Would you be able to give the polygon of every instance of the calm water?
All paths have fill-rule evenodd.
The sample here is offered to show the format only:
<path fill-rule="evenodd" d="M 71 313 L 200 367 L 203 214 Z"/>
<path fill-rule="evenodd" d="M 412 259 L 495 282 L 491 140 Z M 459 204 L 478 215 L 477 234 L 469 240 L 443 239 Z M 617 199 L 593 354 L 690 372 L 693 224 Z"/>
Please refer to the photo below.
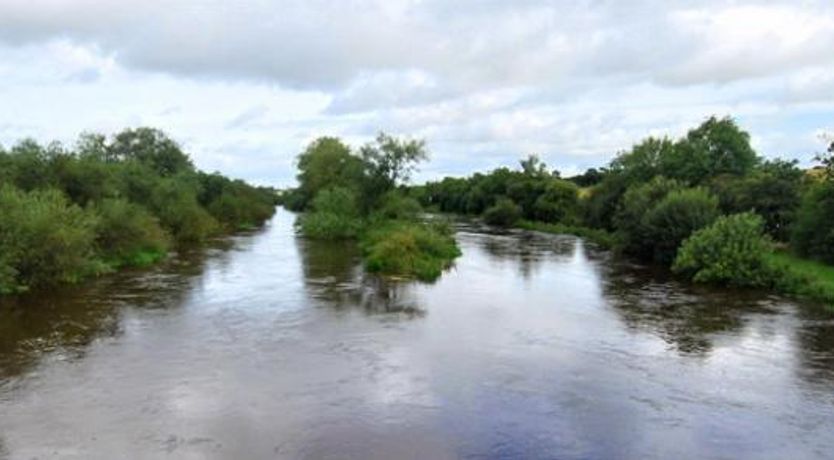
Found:
<path fill-rule="evenodd" d="M 292 235 L 292 215 L 280 210 L 270 226 L 256 233 L 234 237 L 218 247 L 176 258 L 152 270 L 123 273 L 77 288 L 0 305 L 0 459 L 229 458 L 355 458 L 359 459 L 532 458 L 588 459 L 753 458 L 789 459 L 834 457 L 834 319 L 814 309 L 763 296 L 688 289 L 643 268 L 622 263 L 574 238 L 523 233 L 491 234 L 484 228 L 462 226 L 457 236 L 465 256 L 437 284 L 387 284 L 363 276 L 356 253 L 337 245 L 307 242 Z"/>

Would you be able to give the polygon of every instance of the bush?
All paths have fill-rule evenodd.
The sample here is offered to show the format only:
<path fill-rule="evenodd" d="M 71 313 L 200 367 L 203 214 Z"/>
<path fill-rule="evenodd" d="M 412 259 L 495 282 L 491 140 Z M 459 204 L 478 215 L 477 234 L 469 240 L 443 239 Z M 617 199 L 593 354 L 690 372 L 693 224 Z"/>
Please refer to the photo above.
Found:
<path fill-rule="evenodd" d="M 417 219 L 422 211 L 422 208 L 418 201 L 413 198 L 404 195 L 400 192 L 396 191 L 392 191 L 383 196 L 381 200 L 381 204 L 379 210 L 376 214 L 380 217 L 387 219 L 398 220 L 413 220 Z"/>
<path fill-rule="evenodd" d="M 160 226 L 158 220 L 142 207 L 122 199 L 107 199 L 96 205 L 94 209 L 98 217 L 96 228 L 97 235 L 96 240 L 101 257 L 111 265 L 116 267 L 124 265 L 143 266 L 154 262 L 162 257 L 167 250 L 169 242 L 168 236 Z"/>
<path fill-rule="evenodd" d="M 774 279 L 774 271 L 767 259 L 767 254 L 772 251 L 771 243 L 764 233 L 764 220 L 752 212 L 719 217 L 713 224 L 697 231 L 682 243 L 672 268 L 675 272 L 685 274 L 695 282 L 704 283 L 715 283 L 739 286 L 761 287 L 770 286 Z"/>
<path fill-rule="evenodd" d="M 650 211 L 671 192 L 679 190 L 683 187 L 680 182 L 659 176 L 647 183 L 631 187 L 627 190 L 614 217 L 614 223 L 622 243 L 622 249 L 628 253 L 646 259 L 654 258 L 654 249 L 655 245 L 653 229 L 647 219 Z"/>
<path fill-rule="evenodd" d="M 450 267 L 455 258 L 461 254 L 454 239 L 450 228 L 442 224 L 390 223 L 380 228 L 369 231 L 361 243 L 366 256 L 366 267 L 369 271 L 401 276 L 414 277 L 426 281 L 432 281 L 439 277 L 446 268 Z"/>
<path fill-rule="evenodd" d="M 717 198 L 711 195 L 704 188 L 691 188 L 670 193 L 653 208 L 645 217 L 649 229 L 648 240 L 652 242 L 653 248 L 654 260 L 664 264 L 671 264 L 682 241 L 688 237 L 694 232 L 712 223 L 719 215 Z"/>
<path fill-rule="evenodd" d="M 533 205 L 533 210 L 535 219 L 542 222 L 551 223 L 562 223 L 568 225 L 576 224 L 579 206 L 577 186 L 570 182 L 563 180 L 553 180 L 548 183 L 544 193 L 540 195 Z"/>
<path fill-rule="evenodd" d="M 197 187 L 190 183 L 187 177 L 182 177 L 163 180 L 153 191 L 152 201 L 155 214 L 164 228 L 169 231 L 178 243 L 191 244 L 201 243 L 211 236 L 217 234 L 219 227 L 217 222 L 198 202 L 196 196 Z"/>
<path fill-rule="evenodd" d="M 522 211 L 521 207 L 511 200 L 506 198 L 502 198 L 497 201 L 496 204 L 487 209 L 483 215 L 484 221 L 489 224 L 505 227 L 509 227 L 515 224 L 522 216 Z"/>
<path fill-rule="evenodd" d="M 95 215 L 71 203 L 58 190 L 44 190 L 23 192 L 9 185 L 0 187 L 0 241 L 0 293 L 10 293 L 24 291 L 32 287 L 43 286 L 64 282 L 75 282 L 95 271 L 94 250 L 95 229 L 97 222 Z"/>
<path fill-rule="evenodd" d="M 299 227 L 302 234 L 310 238 L 332 240 L 356 238 L 362 228 L 362 222 L 359 217 L 359 213 L 356 196 L 351 190 L 343 187 L 332 187 L 321 191 L 315 196 L 312 205 L 313 210 L 299 217 Z"/>
<path fill-rule="evenodd" d="M 804 196 L 794 227 L 792 242 L 794 249 L 802 256 L 820 260 L 830 264 L 834 264 L 834 181 L 829 180 L 815 185 Z"/>

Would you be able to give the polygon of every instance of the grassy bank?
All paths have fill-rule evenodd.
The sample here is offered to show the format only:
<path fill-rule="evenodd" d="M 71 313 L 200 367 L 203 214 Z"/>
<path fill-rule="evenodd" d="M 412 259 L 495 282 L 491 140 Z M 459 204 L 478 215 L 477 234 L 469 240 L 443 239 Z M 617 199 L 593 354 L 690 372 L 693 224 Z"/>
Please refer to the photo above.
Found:
<path fill-rule="evenodd" d="M 783 251 L 778 251 L 769 255 L 769 260 L 779 268 L 784 275 L 776 287 L 785 294 L 807 298 L 824 303 L 828 308 L 834 310 L 834 266 L 828 265 L 815 261 L 801 258 L 791 253 Z"/>
<path fill-rule="evenodd" d="M 574 235 L 585 239 L 607 249 L 611 249 L 615 247 L 616 243 L 615 235 L 604 230 L 585 227 L 560 224 L 554 224 L 524 220 L 517 223 L 516 227 L 528 230 L 554 234 L 563 234 Z"/>

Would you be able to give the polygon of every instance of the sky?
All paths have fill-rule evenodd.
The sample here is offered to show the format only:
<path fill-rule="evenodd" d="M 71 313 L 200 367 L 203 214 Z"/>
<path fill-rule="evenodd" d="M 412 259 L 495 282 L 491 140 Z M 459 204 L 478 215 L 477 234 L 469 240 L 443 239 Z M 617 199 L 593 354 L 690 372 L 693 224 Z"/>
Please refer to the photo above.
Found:
<path fill-rule="evenodd" d="M 475 0 L 256 0 L 231 2 L 224 0 L 0 0 L 0 144 L 7 147 L 26 137 L 72 145 L 80 132 L 114 133 L 129 126 L 157 126 L 181 143 L 200 168 L 266 185 L 287 186 L 294 184 L 295 158 L 311 140 L 323 135 L 338 136 L 357 147 L 381 132 L 426 140 L 432 158 L 414 179 L 420 181 L 514 165 L 527 154 L 537 154 L 565 177 L 603 164 L 647 135 L 678 137 L 711 115 L 731 116 L 750 133 L 754 148 L 765 157 L 797 158 L 806 166 L 834 131 L 834 7 L 831 0 L 760 1 Z"/>

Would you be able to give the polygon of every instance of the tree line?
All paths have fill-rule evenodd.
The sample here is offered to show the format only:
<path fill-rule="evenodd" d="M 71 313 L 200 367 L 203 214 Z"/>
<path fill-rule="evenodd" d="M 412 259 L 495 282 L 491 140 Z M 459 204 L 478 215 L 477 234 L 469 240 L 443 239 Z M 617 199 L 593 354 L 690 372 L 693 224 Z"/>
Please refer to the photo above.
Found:
<path fill-rule="evenodd" d="M 82 134 L 73 147 L 54 142 L 44 146 L 30 139 L 22 140 L 7 150 L 0 146 L 0 294 L 10 294 L 59 283 L 74 282 L 126 266 L 148 265 L 160 259 L 172 248 L 203 243 L 217 234 L 260 225 L 274 213 L 276 194 L 272 189 L 258 187 L 214 173 L 201 172 L 177 143 L 161 131 L 150 128 L 125 129 L 110 138 L 100 134 Z"/>
<path fill-rule="evenodd" d="M 764 159 L 751 147 L 750 137 L 733 119 L 711 117 L 678 139 L 650 137 L 618 155 L 604 168 L 594 168 L 572 178 L 561 178 L 558 171 L 551 171 L 534 155 L 521 162 L 520 169 L 499 168 L 486 174 L 478 173 L 466 178 L 447 178 L 411 188 L 409 193 L 425 207 L 447 212 L 482 216 L 488 223 L 591 235 L 630 256 L 668 266 L 692 280 L 742 286 L 771 287 L 787 292 L 834 300 L 834 280 L 824 281 L 793 269 L 792 254 L 834 265 L 834 145 L 819 158 L 821 166 L 808 171 L 799 168 L 796 160 Z"/>

